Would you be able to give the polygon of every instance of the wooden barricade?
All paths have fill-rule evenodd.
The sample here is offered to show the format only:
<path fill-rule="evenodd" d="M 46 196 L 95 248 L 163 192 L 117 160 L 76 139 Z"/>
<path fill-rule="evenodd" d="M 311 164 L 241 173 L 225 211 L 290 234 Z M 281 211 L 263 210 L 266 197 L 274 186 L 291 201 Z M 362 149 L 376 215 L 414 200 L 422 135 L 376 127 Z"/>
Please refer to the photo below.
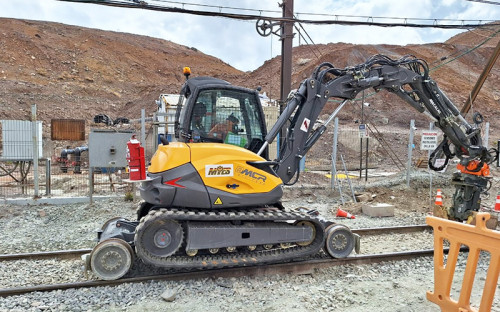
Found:
<path fill-rule="evenodd" d="M 427 296 L 428 300 L 440 306 L 441 311 L 465 312 L 470 311 L 491 311 L 499 276 L 500 266 L 500 232 L 492 230 L 486 228 L 486 222 L 491 216 L 487 213 L 477 213 L 475 226 L 430 216 L 426 218 L 426 223 L 433 227 L 434 231 L 434 292 L 428 291 Z M 471 306 L 470 299 L 481 249 L 490 253 L 490 262 L 482 294 L 479 310 Z M 453 300 L 450 296 L 457 260 L 462 245 L 469 248 L 468 256 L 458 301 Z M 450 245 L 446 265 L 444 261 L 443 246 L 444 239 L 448 241 Z"/>

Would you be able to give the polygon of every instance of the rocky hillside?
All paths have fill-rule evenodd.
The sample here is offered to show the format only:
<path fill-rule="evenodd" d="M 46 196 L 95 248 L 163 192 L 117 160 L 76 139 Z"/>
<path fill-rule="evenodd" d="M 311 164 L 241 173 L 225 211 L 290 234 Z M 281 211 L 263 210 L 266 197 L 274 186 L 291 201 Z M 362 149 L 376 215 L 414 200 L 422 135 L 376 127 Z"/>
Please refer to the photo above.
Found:
<path fill-rule="evenodd" d="M 242 72 L 214 57 L 203 54 L 194 47 L 182 46 L 169 41 L 142 36 L 77 27 L 54 23 L 0 18 L 0 118 L 29 119 L 30 107 L 35 102 L 38 106 L 39 118 L 47 122 L 52 118 L 82 118 L 90 121 L 96 114 L 105 113 L 112 117 L 138 118 L 141 108 L 146 108 L 147 114 L 152 114 L 155 109 L 154 101 L 160 93 L 177 93 L 183 81 L 182 66 L 190 66 L 195 74 L 214 76 L 242 86 L 253 88 L 259 85 L 273 98 L 279 97 L 280 57 L 266 61 L 259 69 L 249 73 Z M 301 80 L 309 76 L 315 66 L 321 62 L 328 61 L 339 67 L 361 63 L 373 54 L 382 53 L 396 58 L 410 53 L 426 60 L 432 68 L 449 60 L 475 46 L 495 30 L 489 29 L 484 31 L 466 32 L 454 37 L 444 43 L 400 46 L 380 45 L 356 45 L 341 43 L 332 43 L 327 45 L 305 46 L 293 48 L 293 86 L 297 87 Z M 493 51 L 498 40 L 496 36 L 486 44 L 460 58 L 432 71 L 432 76 L 458 107 L 462 107 L 470 91 Z M 409 120 L 418 116 L 408 114 L 409 106 L 386 91 L 365 99 L 372 104 L 366 111 L 374 123 L 391 121 L 395 125 L 408 125 Z M 498 124 L 500 92 L 497 87 L 500 83 L 500 69 L 497 63 L 489 76 L 474 105 L 474 110 L 479 110 L 494 127 Z M 354 104 L 340 115 L 346 121 L 359 119 L 358 107 Z"/>
<path fill-rule="evenodd" d="M 140 109 L 145 107 L 150 114 L 155 110 L 154 101 L 160 93 L 177 92 L 184 79 L 181 69 L 189 64 L 197 74 L 228 78 L 240 75 L 242 73 L 218 59 L 199 52 L 196 48 L 183 46 L 167 41 L 148 37 L 76 27 L 54 23 L 9 19 L 0 19 L 0 118 L 27 118 L 31 116 L 30 107 L 33 103 L 38 104 L 39 119 L 62 118 L 83 118 L 89 120 L 96 114 L 105 113 L 114 118 L 119 116 L 135 118 L 140 115 Z"/>

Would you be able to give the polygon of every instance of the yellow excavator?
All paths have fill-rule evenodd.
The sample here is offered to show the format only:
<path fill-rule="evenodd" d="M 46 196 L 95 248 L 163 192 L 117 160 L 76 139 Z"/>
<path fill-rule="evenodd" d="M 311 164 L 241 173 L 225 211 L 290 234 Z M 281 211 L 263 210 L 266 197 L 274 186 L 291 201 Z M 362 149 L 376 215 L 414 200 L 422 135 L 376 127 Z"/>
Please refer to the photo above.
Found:
<path fill-rule="evenodd" d="M 354 249 L 359 250 L 359 238 L 347 227 L 311 214 L 286 210 L 280 202 L 284 185 L 295 183 L 299 177 L 299 162 L 324 132 L 327 126 L 349 100 L 353 99 L 363 90 L 371 88 L 395 93 L 419 112 L 427 115 L 444 134 L 444 138 L 429 159 L 430 169 L 443 170 L 433 165 L 436 158 L 445 157 L 447 163 L 454 155 L 461 160 L 452 181 L 456 189 L 449 215 L 456 220 L 465 220 L 480 207 L 480 194 L 486 192 L 491 181 L 488 165 L 498 158 L 498 150 L 483 147 L 479 125 L 483 117 L 475 115 L 473 124 L 469 124 L 454 105 L 428 75 L 428 67 L 424 60 L 409 56 L 395 60 L 383 55 L 375 55 L 362 64 L 341 69 L 335 67 L 330 63 L 322 63 L 303 81 L 270 131 L 266 131 L 257 91 L 234 86 L 216 78 L 200 77 L 187 79 L 182 89 L 176 119 L 176 142 L 163 141 L 152 158 L 146 180 L 140 186 L 141 197 L 145 200 L 138 209 L 137 220 L 114 218 L 105 223 L 98 233 L 99 242 L 88 257 L 88 264 L 97 277 L 108 280 L 117 279 L 128 274 L 135 256 L 147 264 L 165 268 L 192 269 L 255 265 L 288 261 L 298 261 L 314 256 L 322 251 L 334 258 L 347 257 Z M 313 126 L 329 98 L 340 99 L 339 105 L 322 126 L 313 130 Z M 267 149 L 282 129 L 285 134 L 281 139 L 278 157 L 272 160 L 267 159 Z"/>

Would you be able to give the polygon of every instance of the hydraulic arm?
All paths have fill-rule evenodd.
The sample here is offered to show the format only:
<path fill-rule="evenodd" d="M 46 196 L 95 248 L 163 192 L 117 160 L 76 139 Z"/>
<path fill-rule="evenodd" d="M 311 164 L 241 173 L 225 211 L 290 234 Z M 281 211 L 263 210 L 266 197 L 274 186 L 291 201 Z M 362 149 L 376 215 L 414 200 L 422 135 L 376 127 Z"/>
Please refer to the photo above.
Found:
<path fill-rule="evenodd" d="M 438 87 L 435 81 L 430 78 L 428 67 L 425 61 L 409 56 L 394 60 L 382 55 L 375 55 L 362 64 L 342 69 L 335 68 L 331 63 L 324 63 L 318 66 L 309 79 L 304 80 L 295 94 L 288 101 L 286 108 L 266 137 L 261 151 L 272 142 L 282 128 L 287 127 L 286 135 L 282 140 L 279 156 L 274 167 L 275 173 L 287 184 L 298 174 L 299 162 L 326 129 L 327 125 L 344 105 L 346 101 L 354 99 L 360 91 L 371 88 L 377 91 L 384 89 L 397 95 L 419 112 L 427 115 L 444 134 L 443 140 L 432 153 L 429 162 L 430 169 L 441 171 L 450 159 L 455 156 L 459 158 L 458 172 L 454 174 L 453 179 L 456 189 L 449 215 L 457 220 L 466 220 L 472 212 L 479 210 L 480 200 L 479 195 L 488 189 L 490 180 L 488 164 L 496 160 L 498 153 L 497 149 L 488 150 L 483 146 L 479 125 L 482 121 L 481 114 L 474 115 L 474 124 L 469 124 L 451 101 Z M 324 125 L 314 130 L 313 125 L 329 98 L 337 98 L 343 100 Z M 445 165 L 437 168 L 433 165 L 437 157 L 445 157 Z"/>

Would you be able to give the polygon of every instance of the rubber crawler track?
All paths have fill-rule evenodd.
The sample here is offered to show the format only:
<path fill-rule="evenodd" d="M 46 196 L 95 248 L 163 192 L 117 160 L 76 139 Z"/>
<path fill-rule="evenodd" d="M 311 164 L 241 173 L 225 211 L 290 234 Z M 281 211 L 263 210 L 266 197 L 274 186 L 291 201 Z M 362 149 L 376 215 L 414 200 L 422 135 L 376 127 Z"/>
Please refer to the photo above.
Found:
<path fill-rule="evenodd" d="M 265 208 L 260 209 L 241 211 L 197 211 L 177 209 L 162 209 L 150 211 L 146 217 L 142 218 L 136 230 L 136 252 L 145 263 L 164 268 L 216 268 L 231 267 L 282 262 L 293 260 L 299 260 L 311 255 L 315 254 L 323 247 L 324 241 L 324 231 L 325 225 L 323 221 L 306 214 L 291 212 L 280 211 Z M 210 255 L 189 256 L 185 255 L 182 249 L 174 255 L 162 258 L 152 255 L 145 250 L 138 250 L 137 243 L 141 238 L 142 229 L 155 219 L 161 217 L 167 217 L 178 222 L 193 221 L 252 221 L 279 222 L 292 220 L 301 221 L 308 221 L 314 224 L 316 231 L 316 235 L 312 243 L 306 246 L 296 246 L 284 249 L 261 250 L 257 251 L 239 251 L 234 253 Z"/>

